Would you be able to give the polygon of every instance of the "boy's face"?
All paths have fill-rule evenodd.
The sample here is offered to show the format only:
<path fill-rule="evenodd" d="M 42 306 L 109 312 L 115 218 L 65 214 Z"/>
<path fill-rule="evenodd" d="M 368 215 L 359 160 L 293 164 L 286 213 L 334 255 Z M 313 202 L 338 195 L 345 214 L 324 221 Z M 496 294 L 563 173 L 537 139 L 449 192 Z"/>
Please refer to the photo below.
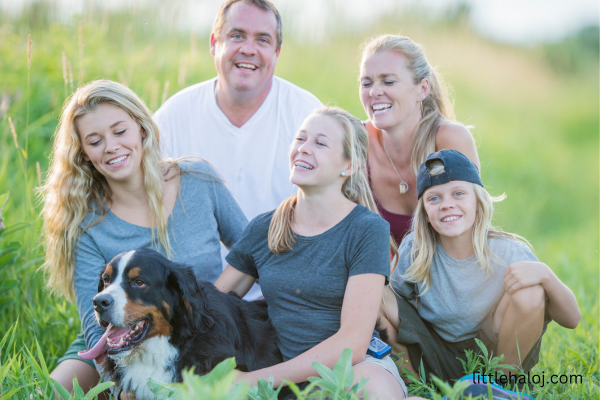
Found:
<path fill-rule="evenodd" d="M 225 85 L 237 90 L 260 91 L 271 84 L 280 51 L 277 47 L 277 21 L 273 12 L 263 10 L 255 6 L 240 2 L 236 2 L 230 7 L 220 32 L 216 35 L 212 34 L 210 40 L 210 50 L 214 59 L 219 78 Z"/>
<path fill-rule="evenodd" d="M 472 230 L 474 225 L 477 208 L 477 200 L 472 183 L 463 181 L 452 181 L 447 183 L 430 187 L 422 195 L 429 222 L 442 239 L 472 237 Z"/>

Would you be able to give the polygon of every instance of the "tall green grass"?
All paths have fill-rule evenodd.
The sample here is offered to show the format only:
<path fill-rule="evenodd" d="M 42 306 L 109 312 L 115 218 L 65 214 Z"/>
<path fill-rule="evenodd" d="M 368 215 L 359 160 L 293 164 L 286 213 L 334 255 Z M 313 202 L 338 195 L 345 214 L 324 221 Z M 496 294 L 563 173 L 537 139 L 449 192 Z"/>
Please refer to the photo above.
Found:
<path fill-rule="evenodd" d="M 509 197 L 497 206 L 497 224 L 530 240 L 539 259 L 549 265 L 576 294 L 583 316 L 578 328 L 570 331 L 551 323 L 543 341 L 541 360 L 534 373 L 584 375 L 584 385 L 548 385 L 535 389 L 538 398 L 590 398 L 598 396 L 598 314 L 599 172 L 598 157 L 598 57 L 583 57 L 576 70 L 554 69 L 542 49 L 521 49 L 492 43 L 477 36 L 469 28 L 451 21 L 429 21 L 413 16 L 389 16 L 365 33 L 346 29 L 317 44 L 286 37 L 276 74 L 316 94 L 325 103 L 336 104 L 365 119 L 358 97 L 358 47 L 367 37 L 380 33 L 402 33 L 423 44 L 431 62 L 437 65 L 453 88 L 458 119 L 470 125 L 478 145 L 484 182 L 492 194 L 506 193 Z M 35 3 L 17 17 L 2 16 L 0 32 L 0 194 L 11 192 L 1 217 L 8 228 L 0 233 L 0 337 L 11 337 L 0 348 L 2 390 L 0 398 L 8 398 L 11 391 L 21 387 L 14 397 L 28 399 L 35 385 L 46 386 L 44 375 L 34 366 L 43 361 L 50 371 L 80 329 L 76 306 L 46 292 L 42 275 L 37 270 L 44 254 L 40 244 L 40 207 L 33 191 L 44 178 L 59 113 L 66 96 L 80 83 L 103 77 L 126 83 L 154 110 L 167 98 L 188 85 L 214 77 L 213 59 L 208 52 L 208 33 L 179 33 L 163 22 L 152 9 L 140 7 L 115 13 L 98 11 L 77 17 L 66 23 L 58 23 L 51 3 Z M 30 69 L 28 65 L 28 34 L 32 40 Z M 18 150 L 7 118 L 14 124 Z M 416 384 L 412 386 L 412 393 L 424 393 Z M 39 178 L 35 163 L 41 165 Z"/>

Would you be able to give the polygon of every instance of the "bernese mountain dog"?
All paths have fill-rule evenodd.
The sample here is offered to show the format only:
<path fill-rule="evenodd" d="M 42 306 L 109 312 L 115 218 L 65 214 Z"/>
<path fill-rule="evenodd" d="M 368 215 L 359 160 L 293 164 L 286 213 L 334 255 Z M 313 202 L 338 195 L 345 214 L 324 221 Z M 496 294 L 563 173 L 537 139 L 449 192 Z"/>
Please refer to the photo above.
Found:
<path fill-rule="evenodd" d="M 95 359 L 103 368 L 109 379 L 115 382 L 117 388 L 134 393 L 137 399 L 154 399 L 154 395 L 146 385 L 149 378 L 168 383 L 181 381 L 183 369 L 194 367 L 194 372 L 201 375 L 208 373 L 220 362 L 229 357 L 235 357 L 239 370 L 251 371 L 274 365 L 283 361 L 276 343 L 276 333 L 268 317 L 266 301 L 262 300 L 246 302 L 233 293 L 227 294 L 220 292 L 210 282 L 197 280 L 193 271 L 190 267 L 172 262 L 154 250 L 143 248 L 120 254 L 108 263 L 101 274 L 98 287 L 99 293 L 92 299 L 98 323 L 107 330 L 94 347 L 78 354 L 85 359 Z"/>

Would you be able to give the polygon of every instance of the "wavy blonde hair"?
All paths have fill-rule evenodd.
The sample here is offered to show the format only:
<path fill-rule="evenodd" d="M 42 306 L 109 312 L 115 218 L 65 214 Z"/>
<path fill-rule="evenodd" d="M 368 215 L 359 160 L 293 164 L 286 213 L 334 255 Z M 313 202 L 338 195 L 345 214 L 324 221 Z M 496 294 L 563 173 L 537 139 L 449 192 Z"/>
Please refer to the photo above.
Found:
<path fill-rule="evenodd" d="M 342 186 L 342 193 L 348 199 L 367 208 L 374 213 L 379 214 L 367 177 L 366 162 L 368 151 L 368 134 L 362 122 L 348 112 L 338 107 L 323 107 L 313 112 L 309 117 L 313 115 L 323 115 L 334 119 L 340 124 L 344 133 L 343 146 L 345 158 L 351 161 L 351 168 L 353 172 L 345 180 Z M 273 253 L 278 254 L 291 250 L 295 243 L 294 235 L 291 227 L 294 217 L 294 209 L 297 202 L 297 193 L 282 202 L 276 210 L 270 223 L 268 238 L 268 246 Z M 397 255 L 397 246 L 394 240 L 390 235 L 390 244 L 392 252 Z M 397 261 L 397 256 L 393 269 Z"/>
<path fill-rule="evenodd" d="M 77 125 L 77 121 L 83 116 L 97 109 L 100 104 L 110 104 L 126 111 L 139 125 L 145 136 L 142 146 L 142 161 L 141 166 L 144 176 L 144 186 L 150 210 L 153 243 L 156 237 L 170 257 L 171 249 L 167 228 L 167 218 L 163 205 L 163 191 L 164 177 L 171 167 L 179 168 L 174 161 L 164 162 L 159 145 L 159 131 L 150 111 L 139 97 L 130 89 L 118 83 L 108 80 L 97 80 L 81 87 L 71 95 L 64 105 L 56 132 L 48 175 L 44 185 L 39 189 L 43 204 L 43 238 L 46 250 L 46 257 L 42 268 L 47 275 L 47 285 L 50 290 L 61 292 L 68 300 L 73 298 L 73 281 L 75 265 L 75 254 L 78 241 L 81 235 L 88 227 L 101 221 L 108 211 L 104 201 L 112 197 L 111 189 L 105 177 L 97 171 L 90 161 L 85 161 Z M 89 211 L 99 215 L 82 228 L 82 224 Z"/>
<path fill-rule="evenodd" d="M 531 249 L 529 242 L 519 235 L 502 231 L 499 227 L 493 226 L 493 217 L 494 207 L 493 203 L 501 201 L 507 198 L 505 194 L 495 197 L 491 196 L 486 189 L 477 184 L 471 183 L 476 197 L 476 214 L 472 234 L 473 249 L 478 263 L 489 275 L 493 273 L 492 263 L 502 263 L 502 260 L 492 253 L 489 247 L 488 239 L 495 238 L 506 238 L 519 241 Z M 439 235 L 428 221 L 428 217 L 425 208 L 425 193 L 419 200 L 413 219 L 411 229 L 414 233 L 414 238 L 411 250 L 411 265 L 403 276 L 405 280 L 421 284 L 422 291 L 419 295 L 423 295 L 429 289 L 431 281 L 430 270 L 437 244 L 439 240 Z M 430 175 L 435 176 L 445 171 L 443 163 L 439 160 L 432 160 L 430 170 Z"/>
<path fill-rule="evenodd" d="M 441 76 L 429 63 L 421 46 L 405 36 L 391 35 L 382 35 L 363 43 L 362 62 L 370 55 L 385 52 L 399 52 L 405 57 L 405 64 L 412 76 L 414 85 L 421 83 L 426 77 L 429 81 L 430 93 L 422 102 L 422 118 L 416 127 L 412 137 L 411 168 L 415 177 L 421 163 L 425 161 L 427 155 L 436 150 L 436 136 L 439 126 L 445 121 L 455 121 L 455 114 L 453 106 L 448 94 L 448 88 Z"/>

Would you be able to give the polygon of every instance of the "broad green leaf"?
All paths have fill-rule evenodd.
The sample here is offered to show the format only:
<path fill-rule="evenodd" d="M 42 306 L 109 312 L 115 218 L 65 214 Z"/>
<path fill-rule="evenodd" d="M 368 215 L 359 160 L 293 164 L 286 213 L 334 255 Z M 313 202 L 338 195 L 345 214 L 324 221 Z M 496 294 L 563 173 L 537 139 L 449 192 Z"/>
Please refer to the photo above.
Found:
<path fill-rule="evenodd" d="M 262 400 L 258 392 L 259 391 L 257 386 L 251 386 L 248 391 L 247 396 L 249 400 Z"/>
<path fill-rule="evenodd" d="M 281 387 L 277 389 L 278 390 L 273 389 L 273 383 L 272 376 L 269 383 L 261 377 L 257 383 L 257 387 L 258 389 L 257 394 L 260 399 L 267 400 L 277 400 L 277 394 L 281 391 Z"/>
<path fill-rule="evenodd" d="M 364 378 L 360 380 L 354 385 L 353 385 L 349 392 L 355 394 L 361 391 L 365 386 L 369 379 L 370 378 Z"/>
<path fill-rule="evenodd" d="M 264 378 L 260 378 L 256 386 L 258 390 L 257 393 L 260 399 L 265 400 L 271 400 L 272 389 L 269 386 L 267 382 Z"/>
<path fill-rule="evenodd" d="M 59 394 L 63 400 L 73 400 L 73 398 L 70 394 L 62 385 L 52 378 L 50 378 L 53 384 L 54 388 Z"/>
<path fill-rule="evenodd" d="M 349 388 L 352 384 L 354 378 L 352 366 L 352 351 L 348 348 L 344 349 L 340 358 L 334 366 L 333 370 L 336 380 L 337 384 L 344 389 Z"/>
<path fill-rule="evenodd" d="M 333 371 L 326 366 L 322 364 L 317 362 L 313 362 L 312 365 L 313 367 L 320 376 L 324 379 L 333 383 L 337 384 L 335 375 Z"/>
<path fill-rule="evenodd" d="M 284 381 L 292 392 L 297 398 L 301 398 L 301 392 L 298 386 L 293 382 Z"/>
<path fill-rule="evenodd" d="M 480 339 L 476 338 L 475 337 L 475 341 L 476 343 L 482 351 L 483 354 L 486 359 L 488 358 L 488 351 L 485 345 Z"/>
<path fill-rule="evenodd" d="M 237 365 L 234 357 L 226 359 L 221 362 L 208 374 L 203 376 L 202 380 L 209 384 L 213 384 L 218 381 L 222 379 L 229 373 L 234 370 Z"/>
<path fill-rule="evenodd" d="M 83 400 L 85 396 L 85 395 L 82 388 L 79 386 L 77 378 L 76 379 L 76 375 L 73 379 L 73 394 L 75 399 L 79 400 Z"/>
<path fill-rule="evenodd" d="M 175 389 L 173 384 L 169 384 L 157 381 L 153 379 L 148 379 L 147 385 L 151 391 L 153 393 L 160 399 L 175 399 Z"/>
<path fill-rule="evenodd" d="M 102 392 L 113 386 L 114 386 L 114 382 L 109 381 L 98 384 L 94 387 L 88 391 L 84 398 L 86 400 L 92 400 L 96 397 Z"/>
<path fill-rule="evenodd" d="M 241 385 L 237 385 L 231 390 L 227 394 L 223 399 L 224 400 L 241 400 L 245 399 L 247 390 L 247 386 L 242 384 Z"/>
<path fill-rule="evenodd" d="M 328 381 L 322 378 L 314 377 L 308 377 L 308 381 L 315 384 L 315 386 L 319 386 L 326 390 L 327 391 L 332 395 L 337 395 L 341 392 L 343 392 L 343 388 L 337 385 L 333 382 Z"/>

